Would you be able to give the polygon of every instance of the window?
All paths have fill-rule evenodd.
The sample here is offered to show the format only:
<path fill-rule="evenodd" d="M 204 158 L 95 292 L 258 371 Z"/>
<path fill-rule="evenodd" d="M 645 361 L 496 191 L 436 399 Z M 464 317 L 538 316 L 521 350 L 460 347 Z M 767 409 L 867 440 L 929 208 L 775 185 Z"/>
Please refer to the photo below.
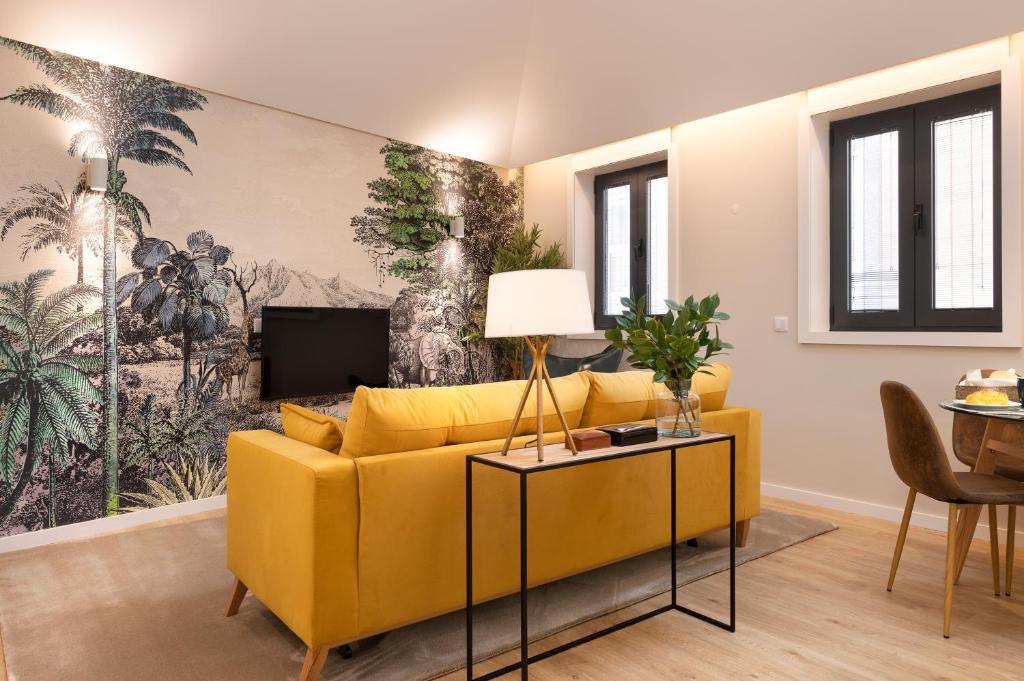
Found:
<path fill-rule="evenodd" d="M 945 330 L 1002 331 L 1000 251 L 1000 88 L 996 86 L 832 123 L 830 131 L 831 279 L 830 325 L 832 330 Z"/>
<path fill-rule="evenodd" d="M 621 297 L 646 295 L 649 314 L 662 314 L 667 311 L 664 301 L 668 296 L 668 189 L 667 162 L 661 162 L 596 176 L 595 185 L 596 266 L 595 327 L 600 328 L 614 328 L 614 317 L 622 311 Z"/>

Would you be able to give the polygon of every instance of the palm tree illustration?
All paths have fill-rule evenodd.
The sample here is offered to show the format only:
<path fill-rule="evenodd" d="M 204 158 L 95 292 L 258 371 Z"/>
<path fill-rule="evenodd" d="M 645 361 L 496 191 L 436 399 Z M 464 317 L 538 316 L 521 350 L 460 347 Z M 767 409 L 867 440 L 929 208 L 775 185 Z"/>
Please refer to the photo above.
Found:
<path fill-rule="evenodd" d="M 224 267 L 231 255 L 231 250 L 225 246 L 215 244 L 214 237 L 202 229 L 187 235 L 185 249 L 180 250 L 171 242 L 154 238 L 145 238 L 133 249 L 132 261 L 139 269 L 120 278 L 117 283 L 117 304 L 131 298 L 131 309 L 156 318 L 164 332 L 181 332 L 183 337 L 182 348 L 183 360 L 181 389 L 184 394 L 192 390 L 194 383 L 191 373 L 192 343 L 210 339 L 227 328 L 228 316 L 225 301 L 233 280 L 232 272 Z"/>
<path fill-rule="evenodd" d="M 0 240 L 4 240 L 12 229 L 22 222 L 32 223 L 25 228 L 20 255 L 23 262 L 31 253 L 53 247 L 77 263 L 77 284 L 84 283 L 84 254 L 86 247 L 98 255 L 102 246 L 102 195 L 90 190 L 83 175 L 70 193 L 58 181 L 51 187 L 38 182 L 21 187 L 19 193 L 0 209 Z M 133 241 L 132 237 L 141 238 L 143 220 L 149 225 L 150 215 L 144 204 L 134 195 L 123 192 L 125 210 L 118 211 L 116 240 L 124 249 Z"/>
<path fill-rule="evenodd" d="M 81 336 L 101 327 L 102 312 L 83 313 L 76 309 L 100 295 L 94 287 L 81 284 L 65 287 L 44 298 L 43 288 L 54 270 L 39 270 L 22 281 L 0 283 L 0 326 L 7 331 L 0 340 L 0 401 L 6 406 L 0 423 L 0 476 L 9 484 L 16 479 L 10 494 L 0 504 L 0 522 L 12 512 L 42 456 L 48 452 L 49 485 L 48 522 L 51 527 L 56 525 L 56 467 L 66 457 L 71 441 L 95 447 L 96 419 L 88 404 L 100 402 L 101 392 L 89 379 L 100 372 L 103 365 L 99 357 L 69 354 L 68 349 Z M 19 471 L 17 465 L 18 451 L 23 446 L 25 454 Z"/>
<path fill-rule="evenodd" d="M 207 100 L 203 94 L 166 80 L 75 57 L 1 37 L 0 44 L 35 64 L 61 91 L 57 91 L 44 84 L 21 86 L 0 100 L 41 110 L 59 119 L 84 126 L 71 137 L 68 153 L 73 156 L 105 156 L 108 166 L 103 237 L 103 379 L 104 413 L 101 431 L 103 455 L 103 512 L 109 515 L 116 514 L 118 506 L 118 387 L 117 324 L 115 295 L 117 212 L 124 209 L 126 176 L 119 168 L 121 160 L 132 160 L 146 165 L 174 167 L 191 174 L 191 170 L 182 158 L 184 150 L 163 132 L 176 133 L 192 144 L 196 143 L 194 132 L 176 112 L 201 110 Z"/>

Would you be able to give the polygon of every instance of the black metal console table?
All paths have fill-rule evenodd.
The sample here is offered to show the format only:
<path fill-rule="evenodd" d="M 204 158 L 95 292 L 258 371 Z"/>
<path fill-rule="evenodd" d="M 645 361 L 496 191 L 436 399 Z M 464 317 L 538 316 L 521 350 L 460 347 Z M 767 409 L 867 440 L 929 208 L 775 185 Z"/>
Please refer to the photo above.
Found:
<path fill-rule="evenodd" d="M 545 461 L 538 462 L 534 448 L 509 451 L 507 456 L 496 453 L 469 456 L 466 460 L 466 584 L 467 680 L 472 681 L 486 681 L 519 669 L 523 680 L 528 678 L 529 665 L 619 630 L 669 611 L 678 611 L 731 632 L 735 632 L 735 560 L 736 538 L 735 507 L 735 435 L 707 432 L 695 438 L 660 438 L 656 442 L 586 451 L 574 456 L 560 444 L 545 448 Z M 528 533 L 527 510 L 529 476 L 553 470 L 630 457 L 660 453 L 669 451 L 671 463 L 670 491 L 671 561 L 671 603 L 531 656 L 528 652 Z M 520 578 L 520 660 L 478 677 L 473 677 L 473 513 L 472 464 L 486 465 L 519 475 Z M 724 441 L 729 442 L 730 475 L 729 490 L 730 545 L 729 560 L 729 621 L 725 622 L 679 604 L 677 600 L 677 475 L 677 450 Z"/>

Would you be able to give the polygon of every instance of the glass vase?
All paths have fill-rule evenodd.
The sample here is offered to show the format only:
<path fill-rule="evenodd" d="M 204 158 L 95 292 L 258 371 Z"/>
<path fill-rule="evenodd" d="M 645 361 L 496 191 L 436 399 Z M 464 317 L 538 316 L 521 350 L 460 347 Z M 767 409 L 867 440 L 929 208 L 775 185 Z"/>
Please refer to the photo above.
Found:
<path fill-rule="evenodd" d="M 691 381 L 684 381 L 680 386 L 678 393 L 665 389 L 657 393 L 656 408 L 656 422 L 659 435 L 667 437 L 695 437 L 701 435 L 701 403 L 699 395 L 691 390 Z"/>

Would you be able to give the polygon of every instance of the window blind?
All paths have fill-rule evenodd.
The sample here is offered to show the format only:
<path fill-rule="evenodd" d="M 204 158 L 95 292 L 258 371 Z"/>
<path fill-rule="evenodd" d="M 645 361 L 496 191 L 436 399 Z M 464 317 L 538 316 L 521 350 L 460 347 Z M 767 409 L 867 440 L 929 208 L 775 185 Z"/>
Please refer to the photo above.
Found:
<path fill-rule="evenodd" d="M 849 139 L 849 311 L 899 310 L 899 131 L 888 131 L 882 133 Z"/>
<path fill-rule="evenodd" d="M 650 314 L 663 314 L 668 311 L 665 301 L 669 296 L 668 287 L 668 177 L 660 177 L 648 181 L 647 186 L 648 205 L 647 210 L 647 241 L 649 250 L 647 279 L 649 296 L 648 305 Z"/>
<path fill-rule="evenodd" d="M 933 160 L 933 228 L 934 305 L 935 309 L 959 309 L 992 308 L 994 304 L 993 267 L 994 258 L 993 235 L 994 223 L 993 196 L 993 111 L 987 111 L 932 123 Z"/>
<path fill-rule="evenodd" d="M 604 236 L 605 276 L 604 315 L 618 315 L 622 312 L 621 298 L 630 296 L 631 257 L 630 242 L 631 235 L 630 222 L 630 185 L 622 185 L 604 189 L 605 225 Z"/>

